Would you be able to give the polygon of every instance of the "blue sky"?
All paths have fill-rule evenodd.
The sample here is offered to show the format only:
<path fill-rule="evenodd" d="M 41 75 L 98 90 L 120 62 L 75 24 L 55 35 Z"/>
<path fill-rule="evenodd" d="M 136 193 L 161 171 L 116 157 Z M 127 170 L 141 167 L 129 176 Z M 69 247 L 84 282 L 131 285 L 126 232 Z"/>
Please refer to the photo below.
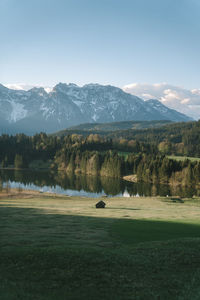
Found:
<path fill-rule="evenodd" d="M 0 82 L 4 84 L 9 83 L 24 83 L 51 86 L 59 82 L 73 82 L 81 85 L 90 82 L 120 86 L 136 82 L 149 84 L 165 82 L 184 87 L 188 89 L 200 88 L 200 0 L 194 0 L 51 0 L 0 0 L 0 33 L 1 37 L 0 58 Z"/>

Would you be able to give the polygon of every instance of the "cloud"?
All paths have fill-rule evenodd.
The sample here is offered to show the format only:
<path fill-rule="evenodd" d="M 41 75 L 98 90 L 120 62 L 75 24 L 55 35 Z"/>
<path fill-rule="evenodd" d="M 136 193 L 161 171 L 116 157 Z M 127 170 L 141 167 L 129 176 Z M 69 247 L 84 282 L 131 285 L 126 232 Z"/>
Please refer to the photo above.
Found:
<path fill-rule="evenodd" d="M 43 86 L 39 85 L 30 85 L 22 83 L 17 83 L 13 84 L 5 84 L 3 85 L 10 89 L 19 90 L 25 90 L 27 91 L 33 88 L 34 87 L 41 87 Z M 51 92 L 52 91 L 52 87 L 43 87 L 44 88 L 47 93 Z"/>
<path fill-rule="evenodd" d="M 123 90 L 129 93 L 140 97 L 145 100 L 152 99 L 152 98 L 160 100 L 163 104 L 171 108 L 183 113 L 196 119 L 200 119 L 200 89 L 196 89 L 188 90 L 181 87 L 174 86 L 166 83 L 146 84 L 133 83 L 133 84 L 124 85 Z"/>
<path fill-rule="evenodd" d="M 28 90 L 34 87 L 32 86 L 34 85 L 29 85 L 21 83 L 16 83 L 12 84 L 5 84 L 3 85 L 10 89 L 19 90 Z"/>

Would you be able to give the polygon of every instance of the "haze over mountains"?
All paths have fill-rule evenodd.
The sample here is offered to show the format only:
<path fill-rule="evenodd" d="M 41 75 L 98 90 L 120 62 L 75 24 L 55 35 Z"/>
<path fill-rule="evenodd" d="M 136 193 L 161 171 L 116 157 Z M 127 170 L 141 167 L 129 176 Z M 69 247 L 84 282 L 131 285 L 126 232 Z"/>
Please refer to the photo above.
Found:
<path fill-rule="evenodd" d="M 138 97 L 127 93 L 121 89 L 110 85 L 106 86 L 95 84 L 88 84 L 81 87 L 74 84 L 68 84 L 60 83 L 55 86 L 51 92 L 47 93 L 44 88 L 33 88 L 27 91 L 23 90 L 12 90 L 0 84 L 0 133 L 11 133 L 13 134 L 22 132 L 26 134 L 32 134 L 43 131 L 49 133 L 64 129 L 76 125 L 83 123 L 98 123 L 128 121 L 133 120 L 135 121 L 168 120 L 177 122 L 182 121 L 190 121 L 192 118 L 167 107 L 157 100 L 153 99 L 145 101 Z"/>

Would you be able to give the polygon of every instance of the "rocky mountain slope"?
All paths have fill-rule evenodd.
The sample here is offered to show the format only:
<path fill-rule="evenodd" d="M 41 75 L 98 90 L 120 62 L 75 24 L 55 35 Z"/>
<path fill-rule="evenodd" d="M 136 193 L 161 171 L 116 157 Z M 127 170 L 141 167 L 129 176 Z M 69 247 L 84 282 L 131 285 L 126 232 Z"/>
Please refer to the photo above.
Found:
<path fill-rule="evenodd" d="M 57 131 L 75 125 L 85 123 L 97 123 L 114 122 L 134 120 L 144 120 L 148 121 L 153 120 L 169 120 L 177 122 L 182 121 L 188 121 L 192 119 L 174 110 L 168 108 L 156 100 L 143 101 L 142 99 L 124 92 L 119 88 L 111 86 L 104 86 L 97 84 L 88 84 L 81 87 L 74 84 L 67 84 L 58 83 L 49 94 L 42 88 L 33 88 L 28 91 L 20 90 L 12 90 L 0 85 L 0 133 L 10 133 L 14 134 L 20 132 L 28 134 L 32 134 L 43 131 L 48 133 Z"/>

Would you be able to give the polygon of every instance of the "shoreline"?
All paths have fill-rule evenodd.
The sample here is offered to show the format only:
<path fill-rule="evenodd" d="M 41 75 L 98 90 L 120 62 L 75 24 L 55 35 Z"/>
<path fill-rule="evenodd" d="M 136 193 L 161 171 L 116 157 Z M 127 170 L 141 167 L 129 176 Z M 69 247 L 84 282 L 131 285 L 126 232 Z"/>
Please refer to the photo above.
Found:
<path fill-rule="evenodd" d="M 135 174 L 131 174 L 133 175 L 127 175 L 122 177 L 123 180 L 134 183 L 138 183 L 137 179 L 137 175 Z"/>
<path fill-rule="evenodd" d="M 47 171 L 54 172 L 60 173 L 58 172 L 69 174 L 73 174 L 76 176 L 82 176 L 101 177 L 106 177 L 115 179 L 119 179 L 134 183 L 145 183 L 155 185 L 168 185 L 172 187 L 179 187 L 177 186 L 184 187 L 191 187 L 198 188 L 200 187 L 200 183 L 199 183 L 195 185 L 190 185 L 184 184 L 178 181 L 171 182 L 169 179 L 169 182 L 162 182 L 154 183 L 150 181 L 138 181 L 137 178 L 137 174 L 131 174 L 119 177 L 115 177 L 106 175 L 96 174 L 76 172 L 70 172 L 65 169 L 56 169 L 56 170 L 52 168 L 20 168 L 8 167 L 4 168 L 0 167 L 0 172 L 1 170 L 22 171 L 34 171 L 43 172 Z"/>
<path fill-rule="evenodd" d="M 130 198 L 137 199 L 149 199 L 147 198 L 154 199 L 160 199 L 173 200 L 174 198 L 189 199 L 193 199 L 195 198 L 200 200 L 200 196 L 186 197 L 180 197 L 175 195 L 169 196 L 161 196 L 157 195 L 153 196 L 144 196 L 146 195 L 140 196 L 133 196 L 135 195 L 129 196 L 120 196 L 118 195 L 110 197 L 106 195 L 100 195 L 97 197 L 88 196 L 80 195 L 71 195 L 52 192 L 46 191 L 48 192 L 42 192 L 38 190 L 28 189 L 23 189 L 23 187 L 20 191 L 19 188 L 10 188 L 9 191 L 4 190 L 0 191 L 0 199 L 15 198 L 20 198 L 20 196 L 23 200 L 25 198 L 44 197 L 61 198 L 80 199 L 82 198 L 87 199 L 92 199 L 96 200 L 100 199 L 105 201 L 115 199 L 132 199 Z"/>

